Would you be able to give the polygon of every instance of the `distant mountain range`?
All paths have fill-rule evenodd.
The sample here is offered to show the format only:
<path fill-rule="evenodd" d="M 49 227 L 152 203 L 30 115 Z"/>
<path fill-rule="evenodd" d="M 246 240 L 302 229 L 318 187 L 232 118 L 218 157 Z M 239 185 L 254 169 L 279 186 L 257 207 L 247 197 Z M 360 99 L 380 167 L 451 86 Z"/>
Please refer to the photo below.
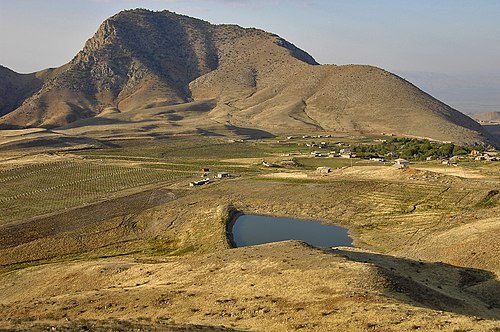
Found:
<path fill-rule="evenodd" d="M 500 124 L 500 112 L 485 112 L 483 113 L 482 113 L 474 115 L 474 119 L 480 122 L 489 123 L 496 123 Z"/>
<path fill-rule="evenodd" d="M 69 63 L 60 67 L 26 75 L 18 74 L 4 67 L 0 67 L 0 127 L 7 128 L 40 127 L 54 128 L 86 122 L 81 119 L 105 119 L 108 114 L 122 114 L 131 120 L 133 114 L 157 108 L 195 102 L 199 113 L 196 121 L 175 121 L 175 114 L 169 114 L 171 126 L 202 129 L 204 120 L 225 125 L 259 129 L 274 133 L 323 131 L 362 134 L 382 132 L 466 143 L 496 143 L 495 139 L 475 121 L 434 98 L 402 78 L 376 67 L 360 65 L 319 65 L 309 54 L 276 35 L 256 29 L 246 29 L 233 25 L 213 25 L 207 22 L 166 11 L 158 12 L 139 9 L 120 12 L 103 22 L 95 34 Z"/>
<path fill-rule="evenodd" d="M 460 73 L 448 74 L 429 72 L 407 71 L 397 71 L 396 74 L 410 81 L 426 92 L 443 101 L 460 111 L 466 114 L 470 115 L 488 112 L 500 111 L 500 72 L 480 73 Z"/>

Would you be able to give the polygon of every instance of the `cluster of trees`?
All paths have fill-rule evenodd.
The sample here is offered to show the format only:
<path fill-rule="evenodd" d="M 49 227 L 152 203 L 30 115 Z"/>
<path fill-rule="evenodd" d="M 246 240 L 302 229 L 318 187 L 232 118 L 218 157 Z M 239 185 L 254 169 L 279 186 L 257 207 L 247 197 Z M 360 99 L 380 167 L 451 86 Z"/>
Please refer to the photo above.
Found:
<path fill-rule="evenodd" d="M 411 138 L 395 138 L 375 144 L 355 144 L 350 147 L 351 151 L 359 157 L 361 158 L 384 157 L 390 156 L 403 158 L 409 160 L 426 160 L 429 156 L 437 159 L 442 158 L 449 158 L 453 156 L 463 155 L 467 155 L 473 150 L 484 151 L 484 147 L 480 146 L 461 146 L 450 143 L 443 143 L 433 142 L 426 140 Z"/>

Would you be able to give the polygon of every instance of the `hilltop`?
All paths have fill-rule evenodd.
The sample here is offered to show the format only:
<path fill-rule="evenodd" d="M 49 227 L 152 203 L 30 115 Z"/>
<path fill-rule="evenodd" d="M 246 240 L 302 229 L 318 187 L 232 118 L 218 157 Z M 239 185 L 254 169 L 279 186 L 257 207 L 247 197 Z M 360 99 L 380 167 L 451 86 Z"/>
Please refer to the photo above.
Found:
<path fill-rule="evenodd" d="M 218 132 L 223 128 L 250 128 L 273 133 L 326 131 L 343 133 L 366 134 L 384 132 L 472 144 L 497 143 L 478 123 L 427 94 L 403 79 L 380 68 L 362 65 L 319 65 L 312 56 L 277 35 L 253 28 L 249 29 L 233 25 L 214 25 L 202 20 L 180 15 L 167 11 L 156 12 L 138 9 L 120 12 L 103 22 L 94 36 L 87 41 L 83 49 L 67 64 L 58 68 L 27 75 L 20 75 L 5 69 L 10 75 L 0 75 L 0 126 L 4 128 L 42 127 L 49 128 L 71 128 L 105 124 L 149 122 L 163 132 L 188 132 L 211 129 Z M 128 131 L 137 131 L 136 127 L 129 126 Z"/>

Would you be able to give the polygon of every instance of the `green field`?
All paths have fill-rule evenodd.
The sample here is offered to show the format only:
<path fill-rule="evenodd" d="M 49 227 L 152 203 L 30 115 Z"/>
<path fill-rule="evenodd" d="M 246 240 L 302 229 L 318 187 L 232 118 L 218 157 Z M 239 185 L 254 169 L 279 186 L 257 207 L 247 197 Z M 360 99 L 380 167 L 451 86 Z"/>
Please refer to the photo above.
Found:
<path fill-rule="evenodd" d="M 107 158 L 118 158 L 147 159 L 168 162 L 173 162 L 178 161 L 187 162 L 195 160 L 216 160 L 232 158 L 253 157 L 263 156 L 268 152 L 264 145 L 253 142 L 236 142 L 225 139 L 192 137 L 190 138 L 181 137 L 168 139 L 151 141 L 124 141 L 119 143 L 119 147 L 102 150 L 87 150 L 79 152 L 78 154 L 88 156 L 97 156 Z"/>

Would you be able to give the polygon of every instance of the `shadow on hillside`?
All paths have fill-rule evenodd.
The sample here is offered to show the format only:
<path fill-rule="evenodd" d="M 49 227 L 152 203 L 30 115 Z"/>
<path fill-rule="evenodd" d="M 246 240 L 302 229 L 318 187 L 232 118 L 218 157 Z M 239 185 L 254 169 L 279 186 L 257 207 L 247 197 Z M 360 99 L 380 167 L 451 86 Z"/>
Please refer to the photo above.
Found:
<path fill-rule="evenodd" d="M 385 255 L 358 251 L 353 251 L 342 248 L 335 248 L 331 252 L 353 261 L 374 264 L 378 269 L 380 274 L 386 281 L 386 295 L 411 304 L 431 309 L 481 317 L 487 319 L 500 319 L 500 284 L 494 273 L 479 269 L 460 267 L 443 263 L 425 262 Z"/>
<path fill-rule="evenodd" d="M 276 136 L 266 131 L 258 129 L 248 128 L 239 127 L 232 125 L 226 125 L 226 128 L 231 131 L 240 136 L 246 136 L 254 139 L 257 138 L 272 138 Z"/>
<path fill-rule="evenodd" d="M 123 120 L 118 119 L 114 119 L 99 117 L 92 117 L 90 118 L 86 118 L 77 120 L 63 126 L 57 127 L 57 130 L 64 130 L 84 127 L 87 126 L 100 126 L 111 125 L 126 124 L 131 122 Z"/>
<path fill-rule="evenodd" d="M 495 140 L 497 146 L 495 147 L 500 148 L 500 124 L 483 124 L 482 127 L 491 135 L 492 135 Z"/>
<path fill-rule="evenodd" d="M 0 148 L 1 151 L 6 151 L 22 149 L 67 149 L 81 145 L 89 145 L 86 149 L 94 148 L 98 148 L 102 146 L 106 146 L 111 147 L 112 143 L 108 144 L 91 138 L 82 137 L 62 136 L 51 137 L 47 136 L 48 137 L 41 137 L 37 138 L 20 140 L 7 143 L 3 144 Z M 84 149 L 82 148 L 76 148 L 79 149 Z"/>
<path fill-rule="evenodd" d="M 222 137 L 225 135 L 216 132 L 207 130 L 200 128 L 196 128 L 196 133 L 199 135 L 211 137 Z"/>
<path fill-rule="evenodd" d="M 25 129 L 34 128 L 36 127 L 26 126 L 22 126 L 5 123 L 1 123 L 0 126 L 0 130 L 20 130 Z"/>

